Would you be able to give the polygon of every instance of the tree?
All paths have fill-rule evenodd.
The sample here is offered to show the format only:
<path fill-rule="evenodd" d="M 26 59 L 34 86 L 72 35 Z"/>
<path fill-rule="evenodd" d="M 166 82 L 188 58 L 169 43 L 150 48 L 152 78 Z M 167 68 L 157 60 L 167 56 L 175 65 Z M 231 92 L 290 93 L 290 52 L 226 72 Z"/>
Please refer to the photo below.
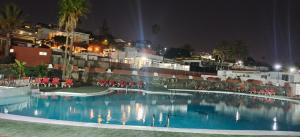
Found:
<path fill-rule="evenodd" d="M 194 51 L 194 50 L 190 44 L 184 44 L 182 47 L 182 49 L 184 49 L 190 52 Z"/>
<path fill-rule="evenodd" d="M 63 79 L 68 78 L 70 77 L 72 70 L 71 69 L 70 63 L 72 55 L 73 46 L 74 40 L 74 31 L 76 28 L 80 17 L 85 16 L 85 15 L 88 11 L 87 4 L 86 0 L 60 0 L 59 3 L 59 20 L 58 22 L 60 29 L 64 28 L 64 30 L 67 34 L 66 38 L 66 42 L 65 47 L 69 47 L 69 48 L 65 48 L 64 54 L 63 69 L 62 77 Z M 69 57 L 67 61 L 67 56 Z M 69 49 L 69 53 L 68 54 L 68 49 Z M 69 43 L 69 39 L 70 37 L 70 41 Z"/>
<path fill-rule="evenodd" d="M 15 4 L 11 3 L 6 5 L 0 10 L 0 27 L 2 32 L 6 33 L 6 37 L 7 41 L 5 46 L 5 50 L 4 52 L 6 58 L 9 54 L 9 49 L 11 45 L 11 34 L 17 27 L 22 25 L 23 21 L 22 19 L 23 15 L 23 11 L 18 7 Z"/>
<path fill-rule="evenodd" d="M 15 64 L 13 66 L 15 73 L 18 75 L 19 79 L 23 76 L 25 76 L 25 65 L 26 63 L 25 62 L 21 62 L 21 61 L 15 59 Z"/>
<path fill-rule="evenodd" d="M 225 58 L 225 54 L 226 54 L 222 48 L 223 47 L 219 47 L 219 48 L 213 50 L 213 53 L 212 53 L 214 57 L 222 69 L 222 63 L 224 62 Z M 218 64 L 217 66 L 217 71 L 218 69 Z"/>
<path fill-rule="evenodd" d="M 55 43 L 62 44 L 66 43 L 66 37 L 64 36 L 54 36 L 53 39 L 55 42 Z"/>
<path fill-rule="evenodd" d="M 158 24 L 153 24 L 151 28 L 152 30 L 153 37 L 152 42 L 155 42 L 157 38 L 159 33 L 160 33 L 161 29 L 160 25 Z M 153 44 L 152 46 L 154 50 L 155 50 L 157 54 L 161 55 L 165 54 L 164 48 L 161 44 L 157 43 L 158 44 Z"/>
<path fill-rule="evenodd" d="M 161 28 L 160 27 L 158 24 L 154 24 L 153 26 L 152 24 L 152 32 L 154 35 L 158 35 L 158 33 L 159 33 Z"/>
<path fill-rule="evenodd" d="M 106 19 L 104 19 L 102 25 L 100 29 L 101 29 L 100 32 L 105 36 L 109 35 L 110 33 L 109 34 L 110 28 L 109 27 Z"/>
<path fill-rule="evenodd" d="M 191 57 L 191 56 L 190 52 L 184 49 L 180 48 L 171 48 L 167 50 L 165 55 L 164 56 L 165 58 L 174 59 L 180 57 Z"/>
<path fill-rule="evenodd" d="M 214 52 L 212 53 L 216 53 L 213 55 L 218 58 L 222 58 L 222 61 L 233 62 L 235 62 L 239 60 L 243 60 L 247 58 L 245 57 L 248 57 L 248 50 L 246 45 L 245 42 L 244 42 L 240 40 L 235 40 L 237 41 L 222 41 L 218 43 L 217 42 L 217 47 L 213 50 Z"/>

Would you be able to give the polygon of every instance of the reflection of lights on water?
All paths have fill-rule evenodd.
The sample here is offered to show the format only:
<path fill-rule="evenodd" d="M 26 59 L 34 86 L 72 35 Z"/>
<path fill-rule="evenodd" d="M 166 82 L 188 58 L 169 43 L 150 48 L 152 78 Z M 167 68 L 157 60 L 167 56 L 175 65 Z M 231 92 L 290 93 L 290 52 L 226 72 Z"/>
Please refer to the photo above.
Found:
<path fill-rule="evenodd" d="M 126 111 L 124 109 L 124 105 L 121 105 L 121 112 Z"/>
<path fill-rule="evenodd" d="M 76 108 L 74 107 L 73 109 L 70 105 L 69 110 L 71 113 L 76 113 Z"/>
<path fill-rule="evenodd" d="M 173 103 L 174 103 L 175 100 L 171 99 L 170 102 Z"/>
<path fill-rule="evenodd" d="M 144 113 L 144 109 L 143 106 L 139 105 L 141 104 L 136 104 L 136 109 L 137 115 L 136 119 L 138 120 L 142 120 L 143 118 Z"/>
<path fill-rule="evenodd" d="M 109 101 L 105 101 L 105 102 L 106 107 L 109 103 Z"/>
<path fill-rule="evenodd" d="M 93 119 L 94 117 L 94 110 L 92 108 L 90 111 L 90 119 Z"/>
<path fill-rule="evenodd" d="M 168 115 L 167 119 L 167 123 L 166 127 L 170 127 L 170 119 Z"/>
<path fill-rule="evenodd" d="M 123 125 L 125 125 L 127 121 L 126 114 L 123 110 L 122 115 L 122 119 L 121 120 Z"/>
<path fill-rule="evenodd" d="M 132 105 L 136 104 L 135 103 L 135 100 L 131 100 L 130 103 Z"/>
<path fill-rule="evenodd" d="M 4 108 L 4 113 L 7 114 L 8 113 L 8 109 L 6 108 Z"/>
<path fill-rule="evenodd" d="M 34 110 L 34 114 L 35 116 L 39 115 L 38 110 Z"/>
<path fill-rule="evenodd" d="M 240 119 L 240 115 L 238 110 L 236 113 L 236 121 L 239 121 Z"/>
<path fill-rule="evenodd" d="M 156 104 L 156 100 L 152 100 L 152 105 L 155 105 Z"/>
<path fill-rule="evenodd" d="M 145 123 L 146 117 L 146 113 L 143 117 L 143 123 Z"/>
<path fill-rule="evenodd" d="M 161 125 L 163 118 L 162 112 L 160 112 L 159 117 L 159 121 Z"/>
<path fill-rule="evenodd" d="M 46 107 L 49 107 L 50 105 L 49 101 L 48 103 L 47 101 L 45 104 Z"/>
<path fill-rule="evenodd" d="M 273 122 L 277 122 L 277 118 L 275 116 L 273 119 Z"/>
<path fill-rule="evenodd" d="M 100 125 L 102 122 L 102 118 L 100 113 L 98 116 L 98 124 Z"/>
<path fill-rule="evenodd" d="M 128 106 L 127 109 L 128 115 L 130 115 L 131 111 L 131 106 Z"/>
<path fill-rule="evenodd" d="M 277 130 L 278 128 L 278 126 L 276 122 L 274 124 L 273 122 L 272 130 Z"/>
<path fill-rule="evenodd" d="M 273 119 L 273 123 L 272 130 L 277 130 L 278 128 L 277 122 L 277 118 L 275 116 Z"/>
<path fill-rule="evenodd" d="M 152 118 L 152 126 L 155 126 L 155 115 L 153 113 Z"/>
<path fill-rule="evenodd" d="M 109 123 L 111 119 L 111 110 L 108 110 L 106 121 L 106 123 Z"/>

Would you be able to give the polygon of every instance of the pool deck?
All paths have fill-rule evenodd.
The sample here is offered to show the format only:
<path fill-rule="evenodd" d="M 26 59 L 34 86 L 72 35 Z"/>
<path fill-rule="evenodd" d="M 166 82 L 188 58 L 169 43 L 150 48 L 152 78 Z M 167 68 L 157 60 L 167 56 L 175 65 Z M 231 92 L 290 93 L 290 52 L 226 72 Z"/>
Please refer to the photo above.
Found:
<path fill-rule="evenodd" d="M 106 124 L 102 124 L 100 125 L 96 123 L 90 123 L 78 122 L 68 121 L 56 120 L 40 118 L 31 117 L 14 115 L 8 114 L 4 114 L 0 113 L 0 119 L 28 122 L 37 123 L 47 124 L 64 125 L 68 126 L 85 127 L 95 128 L 108 129 L 122 129 L 131 130 L 152 131 L 166 132 L 179 133 L 189 133 L 210 134 L 231 135 L 246 135 L 267 136 L 299 136 L 300 132 L 286 131 L 274 131 L 252 130 L 219 130 L 203 129 L 173 128 L 160 127 L 138 126 L 120 125 Z"/>

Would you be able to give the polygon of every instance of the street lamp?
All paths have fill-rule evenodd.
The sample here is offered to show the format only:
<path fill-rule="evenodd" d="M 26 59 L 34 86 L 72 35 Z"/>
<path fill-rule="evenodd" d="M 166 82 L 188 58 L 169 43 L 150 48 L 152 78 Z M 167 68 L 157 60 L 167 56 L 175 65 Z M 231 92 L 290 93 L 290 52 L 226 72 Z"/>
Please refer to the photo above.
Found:
<path fill-rule="evenodd" d="M 296 68 L 294 67 L 290 67 L 289 69 L 290 73 L 292 73 L 296 72 Z"/>
<path fill-rule="evenodd" d="M 282 67 L 281 64 L 276 64 L 275 63 L 274 68 L 277 72 L 278 73 L 277 78 L 277 83 L 279 87 L 279 71 L 280 71 Z"/>
<path fill-rule="evenodd" d="M 281 64 L 276 64 L 275 63 L 274 68 L 276 71 L 280 71 L 281 67 L 282 68 Z"/>

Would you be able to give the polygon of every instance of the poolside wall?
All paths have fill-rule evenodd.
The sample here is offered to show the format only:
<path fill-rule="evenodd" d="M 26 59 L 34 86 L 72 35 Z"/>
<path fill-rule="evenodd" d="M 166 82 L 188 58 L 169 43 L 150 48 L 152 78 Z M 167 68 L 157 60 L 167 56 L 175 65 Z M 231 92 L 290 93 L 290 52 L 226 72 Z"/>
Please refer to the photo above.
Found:
<path fill-rule="evenodd" d="M 0 98 L 10 97 L 15 96 L 20 96 L 29 94 L 31 91 L 30 87 L 26 87 L 10 88 L 6 88 L 0 87 Z"/>

